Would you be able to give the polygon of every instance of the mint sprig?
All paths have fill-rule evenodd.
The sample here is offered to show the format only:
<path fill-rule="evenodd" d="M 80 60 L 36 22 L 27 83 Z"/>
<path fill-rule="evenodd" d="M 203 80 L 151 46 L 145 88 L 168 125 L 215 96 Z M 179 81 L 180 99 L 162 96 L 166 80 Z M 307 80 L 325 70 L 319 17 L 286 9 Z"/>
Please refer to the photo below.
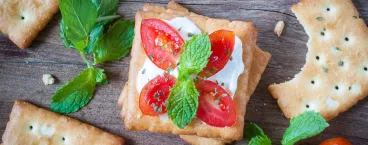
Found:
<path fill-rule="evenodd" d="M 103 35 L 105 27 L 115 18 L 117 18 L 116 11 L 118 4 L 118 0 L 59 0 L 59 7 L 62 14 L 62 20 L 60 24 L 60 35 L 65 46 L 69 48 L 75 48 L 80 52 L 81 57 L 88 67 L 77 76 L 57 90 L 51 100 L 52 100 L 50 107 L 53 111 L 64 114 L 76 112 L 87 104 L 92 99 L 96 85 L 103 85 L 109 83 L 103 69 L 96 68 L 87 58 L 85 53 L 94 52 L 95 62 L 100 63 L 107 61 L 117 60 L 125 56 L 129 53 L 134 35 L 134 26 L 132 21 L 118 21 L 108 30 L 107 34 Z"/>
<path fill-rule="evenodd" d="M 326 121 L 320 114 L 313 111 L 307 111 L 302 114 L 298 116 L 291 119 L 290 124 L 290 125 L 286 130 L 283 136 L 283 138 L 281 142 L 283 145 L 292 145 L 298 141 L 312 137 L 320 133 L 326 128 L 330 125 L 326 122 Z"/>
<path fill-rule="evenodd" d="M 261 128 L 254 123 L 249 123 L 246 128 L 245 131 L 245 136 L 248 142 L 248 145 L 271 145 L 271 141 L 265 134 Z"/>
<path fill-rule="evenodd" d="M 178 81 L 171 90 L 168 98 L 166 101 L 166 105 L 169 118 L 173 121 L 174 124 L 180 128 L 183 128 L 190 123 L 196 114 L 198 107 L 198 99 L 199 93 L 195 86 L 194 81 L 192 76 L 198 74 L 207 65 L 209 56 L 211 55 L 211 46 L 209 36 L 205 34 L 195 36 L 184 44 L 181 51 L 181 56 L 179 62 L 180 65 L 179 70 L 179 77 Z"/>

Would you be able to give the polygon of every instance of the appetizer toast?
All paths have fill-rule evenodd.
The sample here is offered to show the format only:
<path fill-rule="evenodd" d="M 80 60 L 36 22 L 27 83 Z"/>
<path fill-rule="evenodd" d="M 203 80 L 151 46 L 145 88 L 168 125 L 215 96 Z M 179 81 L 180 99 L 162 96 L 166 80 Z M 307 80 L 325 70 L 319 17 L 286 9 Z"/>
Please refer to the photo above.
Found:
<path fill-rule="evenodd" d="M 3 135 L 2 140 L 4 145 L 29 145 L 40 144 L 57 145 L 62 144 L 85 145 L 87 144 L 92 145 L 99 145 L 103 144 L 108 145 L 120 145 L 124 144 L 124 139 L 122 138 L 103 131 L 97 128 L 74 119 L 60 115 L 55 113 L 35 106 L 27 102 L 17 100 L 19 101 L 15 101 L 12 111 L 10 115 L 10 120 L 7 124 L 6 129 Z"/>
<path fill-rule="evenodd" d="M 244 123 L 244 117 L 247 103 L 251 94 L 247 89 L 255 90 L 254 88 L 246 87 L 252 85 L 257 86 L 260 77 L 270 58 L 270 54 L 262 51 L 256 47 L 257 34 L 258 32 L 253 23 L 249 22 L 235 21 L 229 22 L 231 21 L 220 19 L 214 19 L 192 13 L 174 2 L 170 2 L 166 8 L 149 4 L 145 4 L 143 10 L 136 13 L 136 17 L 135 36 L 131 53 L 132 57 L 130 64 L 129 77 L 128 81 L 123 90 L 119 102 L 122 106 L 121 116 L 124 120 L 126 129 L 133 130 L 148 130 L 154 132 L 170 133 L 188 135 L 196 135 L 204 137 L 219 138 L 229 140 L 242 140 Z M 244 71 L 239 77 L 237 81 L 238 88 L 236 90 L 234 97 L 235 106 L 237 119 L 234 125 L 226 127 L 215 127 L 205 124 L 197 118 L 195 118 L 183 129 L 176 127 L 170 120 L 166 121 L 163 121 L 158 117 L 143 115 L 139 107 L 139 94 L 136 88 L 136 79 L 147 57 L 142 46 L 140 31 L 142 19 L 151 18 L 170 20 L 177 17 L 186 17 L 193 21 L 203 33 L 210 33 L 222 29 L 233 31 L 237 37 L 239 37 L 242 42 L 242 55 L 244 66 Z M 253 60 L 260 61 L 254 64 L 259 64 L 253 71 Z M 253 80 L 249 80 L 249 78 L 259 78 Z M 259 55 L 261 59 L 254 58 Z"/>
<path fill-rule="evenodd" d="M 55 13 L 59 10 L 58 0 L 0 0 L 0 31 L 6 35 L 8 35 L 11 41 L 12 41 L 19 47 L 23 49 L 27 48 L 32 42 L 38 34 L 46 25 L 52 18 Z"/>
<path fill-rule="evenodd" d="M 269 89 L 274 98 L 277 99 L 279 105 L 286 117 L 290 118 L 298 115 L 307 110 L 313 110 L 320 113 L 325 119 L 329 120 L 334 118 L 340 113 L 345 111 L 354 105 L 361 99 L 365 98 L 368 94 L 368 29 L 363 19 L 359 18 L 359 14 L 351 0 L 300 0 L 302 1 L 292 6 L 291 8 L 304 28 L 309 37 L 308 45 L 308 52 L 306 58 L 306 63 L 299 74 L 297 74 L 293 80 L 280 84 L 269 85 Z"/>

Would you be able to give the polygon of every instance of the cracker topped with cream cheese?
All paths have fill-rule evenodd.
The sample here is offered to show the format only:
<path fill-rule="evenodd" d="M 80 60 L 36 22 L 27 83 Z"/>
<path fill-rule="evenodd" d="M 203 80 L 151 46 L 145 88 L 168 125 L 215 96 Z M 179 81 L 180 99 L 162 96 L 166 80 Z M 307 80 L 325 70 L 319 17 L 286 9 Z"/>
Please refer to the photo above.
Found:
<path fill-rule="evenodd" d="M 313 110 L 320 113 L 325 119 L 329 120 L 335 117 L 341 112 L 345 111 L 354 105 L 361 99 L 365 98 L 368 94 L 368 29 L 363 19 L 359 17 L 359 13 L 353 4 L 351 0 L 302 0 L 297 4 L 293 5 L 291 9 L 296 15 L 309 37 L 308 44 L 308 52 L 306 58 L 306 63 L 299 74 L 297 74 L 293 80 L 284 83 L 271 85 L 269 89 L 274 98 L 278 99 L 278 103 L 287 118 L 294 117 L 308 110 Z"/>

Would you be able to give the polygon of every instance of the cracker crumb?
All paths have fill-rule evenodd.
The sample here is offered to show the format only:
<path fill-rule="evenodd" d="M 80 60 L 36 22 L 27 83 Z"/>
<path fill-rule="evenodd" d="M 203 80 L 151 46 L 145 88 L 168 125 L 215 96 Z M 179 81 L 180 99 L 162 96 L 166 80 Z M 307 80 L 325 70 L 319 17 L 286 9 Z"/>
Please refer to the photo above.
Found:
<path fill-rule="evenodd" d="M 285 24 L 283 21 L 278 21 L 274 29 L 274 31 L 278 36 L 279 38 L 284 28 Z"/>
<path fill-rule="evenodd" d="M 47 85 L 51 85 L 55 83 L 55 79 L 49 74 L 43 74 L 42 79 L 42 80 L 45 86 L 46 85 L 47 87 Z"/>

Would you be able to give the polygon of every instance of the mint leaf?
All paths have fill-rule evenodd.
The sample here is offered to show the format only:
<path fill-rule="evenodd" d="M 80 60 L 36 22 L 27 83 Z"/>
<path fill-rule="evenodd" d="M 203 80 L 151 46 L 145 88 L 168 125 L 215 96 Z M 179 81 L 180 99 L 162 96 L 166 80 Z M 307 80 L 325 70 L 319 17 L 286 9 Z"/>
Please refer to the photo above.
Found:
<path fill-rule="evenodd" d="M 200 34 L 195 36 L 190 40 L 185 43 L 182 48 L 182 53 L 181 53 L 179 62 L 180 64 L 179 72 L 179 76 L 183 76 L 193 74 L 197 74 L 202 71 L 203 68 L 205 68 L 209 60 L 208 58 L 209 58 L 212 52 L 211 51 L 211 45 L 209 37 L 207 34 Z"/>
<path fill-rule="evenodd" d="M 92 98 L 93 94 L 95 90 L 96 83 L 101 83 L 104 81 L 103 76 L 101 73 L 101 70 L 92 68 L 88 68 L 83 71 L 77 76 L 57 90 L 52 98 L 52 101 L 50 107 L 54 112 L 62 113 L 63 114 L 76 112 L 77 111 L 86 105 Z M 99 78 L 96 78 L 97 75 L 99 75 Z"/>
<path fill-rule="evenodd" d="M 166 102 L 167 112 L 169 117 L 173 122 L 174 124 L 180 128 L 184 128 L 187 124 L 189 124 L 196 114 L 198 106 L 198 99 L 199 93 L 196 89 L 195 85 L 193 81 L 193 80 L 188 79 L 190 80 L 181 81 L 176 83 L 172 89 Z"/>
<path fill-rule="evenodd" d="M 257 136 L 253 138 L 248 142 L 248 145 L 270 145 L 272 144 L 269 138 L 261 136 Z"/>
<path fill-rule="evenodd" d="M 311 111 L 307 111 L 300 115 L 291 119 L 290 124 L 283 136 L 283 138 L 281 142 L 283 145 L 292 145 L 297 142 L 304 139 L 314 136 L 320 133 L 326 128 L 329 126 L 329 125 L 323 117 L 318 113 Z"/>
<path fill-rule="evenodd" d="M 93 28 L 92 29 L 89 35 L 90 42 L 86 48 L 85 48 L 84 52 L 87 53 L 92 53 L 93 49 L 93 48 L 95 45 L 95 44 L 99 38 L 103 35 L 104 29 L 104 24 L 100 24 L 102 25 L 97 25 Z"/>
<path fill-rule="evenodd" d="M 103 69 L 96 69 L 96 81 L 97 85 L 103 85 L 108 84 L 108 81 Z"/>
<path fill-rule="evenodd" d="M 111 15 L 115 15 L 116 13 L 116 12 L 118 5 L 118 0 L 92 0 L 92 2 L 96 5 L 98 12 L 98 16 L 101 17 Z"/>
<path fill-rule="evenodd" d="M 245 136 L 247 140 L 249 145 L 271 145 L 271 141 L 265 134 L 261 128 L 254 123 L 249 123 L 246 128 L 245 131 Z"/>
<path fill-rule="evenodd" d="M 68 48 L 74 48 L 74 46 L 66 36 L 66 29 L 68 29 L 64 24 L 63 20 L 61 20 L 60 25 L 60 33 L 59 33 L 62 39 L 63 44 Z"/>
<path fill-rule="evenodd" d="M 59 3 L 59 7 L 62 15 L 62 19 L 64 24 L 68 29 L 64 29 L 66 33 L 66 39 L 67 37 L 79 51 L 84 51 L 84 48 L 88 45 L 89 41 L 89 40 L 88 36 L 90 31 L 94 26 L 96 22 L 97 16 L 97 9 L 95 5 L 96 4 L 93 4 L 91 0 L 60 0 Z"/>
<path fill-rule="evenodd" d="M 134 22 L 129 20 L 123 21 L 120 20 L 116 22 L 109 28 L 108 32 L 97 41 L 95 46 L 93 50 L 94 60 L 95 64 L 102 63 L 102 62 L 118 60 L 127 55 L 130 51 L 132 46 L 132 42 L 134 37 Z"/>

